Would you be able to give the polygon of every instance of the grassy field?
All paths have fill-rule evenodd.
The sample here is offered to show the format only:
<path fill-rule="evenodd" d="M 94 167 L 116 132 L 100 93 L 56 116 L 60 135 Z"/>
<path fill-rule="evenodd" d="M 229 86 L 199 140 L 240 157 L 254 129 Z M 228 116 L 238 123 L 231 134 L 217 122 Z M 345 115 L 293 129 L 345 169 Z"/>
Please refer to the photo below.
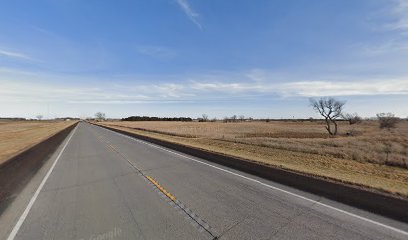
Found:
<path fill-rule="evenodd" d="M 75 123 L 73 120 L 68 122 L 64 121 L 0 121 L 0 165 L 20 152 L 38 143 L 61 130 Z"/>
<path fill-rule="evenodd" d="M 103 122 L 102 124 L 141 134 L 208 150 L 227 154 L 271 165 L 354 184 L 368 187 L 408 197 L 408 121 L 400 122 L 396 128 L 390 131 L 379 129 L 377 121 L 366 121 L 360 124 L 350 126 L 345 122 L 340 122 L 340 135 L 334 138 L 329 138 L 322 122 L 294 122 L 272 121 L 268 122 L 245 122 L 233 123 L 211 122 L 202 123 L 196 122 Z M 347 136 L 347 132 L 352 132 L 354 136 Z"/>

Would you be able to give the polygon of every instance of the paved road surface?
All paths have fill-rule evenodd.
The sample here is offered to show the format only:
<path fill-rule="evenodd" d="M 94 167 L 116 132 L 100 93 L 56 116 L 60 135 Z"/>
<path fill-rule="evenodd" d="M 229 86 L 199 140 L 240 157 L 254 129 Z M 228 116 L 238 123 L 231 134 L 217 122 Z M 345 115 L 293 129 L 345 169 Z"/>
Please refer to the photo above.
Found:
<path fill-rule="evenodd" d="M 39 186 L 36 196 L 32 200 L 14 227 L 9 239 L 212 239 L 223 239 L 408 239 L 408 225 L 378 216 L 265 180 L 202 160 L 177 153 L 85 123 L 80 123 L 70 136 L 64 143 L 65 147 L 55 159 L 44 184 Z"/>

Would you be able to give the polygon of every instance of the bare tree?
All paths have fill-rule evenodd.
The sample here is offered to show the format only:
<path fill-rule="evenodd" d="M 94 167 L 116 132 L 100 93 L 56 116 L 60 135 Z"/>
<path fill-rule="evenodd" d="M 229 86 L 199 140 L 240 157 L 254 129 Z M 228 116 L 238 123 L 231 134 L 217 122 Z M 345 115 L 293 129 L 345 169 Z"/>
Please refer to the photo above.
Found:
<path fill-rule="evenodd" d="M 326 128 L 329 134 L 332 136 L 336 135 L 338 131 L 338 125 L 336 121 L 336 120 L 342 116 L 342 111 L 345 104 L 345 102 L 343 102 L 331 97 L 327 98 L 323 97 L 318 100 L 314 99 L 310 99 L 311 106 L 312 106 L 314 110 L 324 117 L 326 124 Z M 333 130 L 332 126 L 333 124 L 334 128 Z"/>
<path fill-rule="evenodd" d="M 95 118 L 99 121 L 105 120 L 106 118 L 105 113 L 100 112 L 96 112 L 98 113 L 95 113 Z"/>
<path fill-rule="evenodd" d="M 362 118 L 356 113 L 346 113 L 342 115 L 343 118 L 348 121 L 350 125 L 357 124 L 362 122 Z"/>
<path fill-rule="evenodd" d="M 236 122 L 237 120 L 237 115 L 234 115 L 230 118 L 232 122 Z"/>
<path fill-rule="evenodd" d="M 391 128 L 395 128 L 397 123 L 398 123 L 400 119 L 393 114 L 391 113 L 380 113 L 376 114 L 380 124 L 379 127 L 382 129 L 387 128 L 389 131 Z"/>
<path fill-rule="evenodd" d="M 40 114 L 35 117 L 39 120 L 42 120 L 43 116 L 43 115 Z"/>
<path fill-rule="evenodd" d="M 202 119 L 201 117 L 202 122 L 206 122 L 210 119 L 209 118 L 207 114 L 202 114 Z"/>
<path fill-rule="evenodd" d="M 244 115 L 240 115 L 239 118 L 239 120 L 243 122 L 244 120 L 245 122 L 245 116 Z"/>

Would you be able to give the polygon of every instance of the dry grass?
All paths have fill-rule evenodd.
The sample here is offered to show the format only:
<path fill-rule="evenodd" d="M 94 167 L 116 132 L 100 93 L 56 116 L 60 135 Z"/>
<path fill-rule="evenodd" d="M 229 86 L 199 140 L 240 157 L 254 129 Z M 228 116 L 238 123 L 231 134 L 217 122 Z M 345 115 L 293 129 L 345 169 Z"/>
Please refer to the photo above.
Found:
<path fill-rule="evenodd" d="M 333 138 L 329 138 L 322 123 L 316 122 L 293 122 L 273 121 L 268 123 L 262 122 L 224 123 L 219 122 L 211 123 L 183 122 L 106 122 L 101 124 L 118 127 L 122 129 L 166 140 L 253 160 L 272 165 L 351 183 L 370 187 L 401 195 L 408 196 L 408 171 L 406 167 L 408 163 L 408 122 L 400 122 L 397 128 L 391 131 L 378 129 L 378 122 L 372 121 L 364 122 L 355 126 L 350 126 L 345 122 L 340 123 L 340 136 Z M 346 132 L 353 132 L 355 136 L 347 136 Z"/>
<path fill-rule="evenodd" d="M 260 122 L 225 123 L 167 122 L 116 122 L 104 123 L 110 125 L 118 125 L 136 129 L 182 137 L 195 138 L 203 138 L 220 140 L 281 149 L 305 153 L 312 153 L 363 162 L 367 162 L 398 166 L 408 168 L 408 122 L 401 122 L 398 126 L 398 128 L 391 131 L 385 130 L 379 130 L 377 121 L 369 121 L 356 125 L 351 126 L 344 122 L 340 123 L 340 136 L 331 139 L 324 128 L 324 124 L 316 122 L 291 122 L 275 121 L 270 123 Z M 353 132 L 355 136 L 347 136 L 346 132 Z"/>
<path fill-rule="evenodd" d="M 0 121 L 0 164 L 1 164 L 17 154 L 22 151 L 29 148 L 34 145 L 51 136 L 61 130 L 75 123 L 72 121 L 68 122 L 62 121 Z"/>

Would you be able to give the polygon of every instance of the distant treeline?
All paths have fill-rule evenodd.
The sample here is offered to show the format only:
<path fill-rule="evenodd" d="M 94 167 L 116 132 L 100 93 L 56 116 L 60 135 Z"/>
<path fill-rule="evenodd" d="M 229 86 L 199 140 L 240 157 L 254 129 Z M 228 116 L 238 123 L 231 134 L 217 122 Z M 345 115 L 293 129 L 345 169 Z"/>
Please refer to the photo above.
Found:
<path fill-rule="evenodd" d="M 129 117 L 120 119 L 123 121 L 180 121 L 189 122 L 193 121 L 193 119 L 189 117 L 158 117 L 140 116 L 133 116 Z"/>
<path fill-rule="evenodd" d="M 80 120 L 80 118 L 68 117 L 65 117 L 61 118 L 55 118 L 55 120 Z"/>
<path fill-rule="evenodd" d="M 0 121 L 24 121 L 27 119 L 25 118 L 0 118 Z"/>

